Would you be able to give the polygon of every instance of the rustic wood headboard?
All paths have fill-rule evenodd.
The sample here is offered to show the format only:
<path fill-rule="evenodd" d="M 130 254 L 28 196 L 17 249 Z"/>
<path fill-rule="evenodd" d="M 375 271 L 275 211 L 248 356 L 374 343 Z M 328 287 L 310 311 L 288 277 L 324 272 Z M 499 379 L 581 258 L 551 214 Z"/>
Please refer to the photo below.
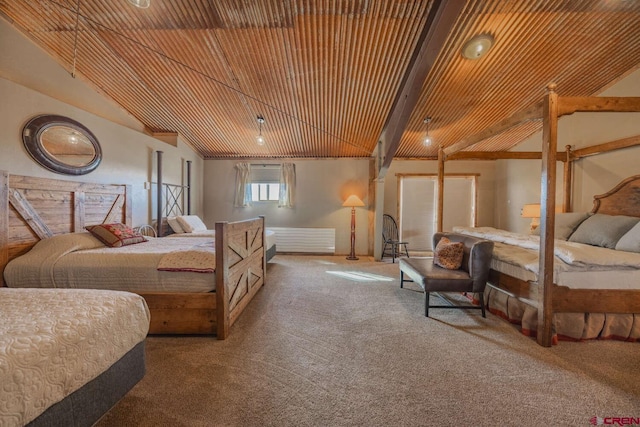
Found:
<path fill-rule="evenodd" d="M 82 231 L 86 225 L 114 222 L 121 222 L 132 225 L 132 205 L 130 185 L 102 184 L 13 175 L 0 170 L 0 286 L 4 286 L 3 272 L 6 265 L 12 259 L 25 253 L 40 240 L 55 235 Z"/>
<path fill-rule="evenodd" d="M 622 181 L 609 191 L 603 194 L 594 196 L 594 206 L 591 213 L 598 213 L 612 215 L 623 215 L 636 217 L 640 217 L 640 175 L 634 175 Z"/>

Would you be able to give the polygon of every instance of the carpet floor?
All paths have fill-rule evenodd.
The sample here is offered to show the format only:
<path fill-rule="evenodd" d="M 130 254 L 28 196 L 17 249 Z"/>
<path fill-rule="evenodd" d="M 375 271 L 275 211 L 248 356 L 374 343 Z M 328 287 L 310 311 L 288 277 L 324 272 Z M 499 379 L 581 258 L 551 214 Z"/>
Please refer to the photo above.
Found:
<path fill-rule="evenodd" d="M 221 342 L 211 337 L 185 336 L 150 336 L 147 340 L 147 374 L 96 426 L 119 426 L 531 426 L 586 426 L 609 417 L 636 417 L 640 426 L 640 344 L 613 341 L 565 342 L 547 349 L 521 334 L 515 326 L 489 313 L 482 319 L 479 310 L 434 309 L 430 318 L 424 317 L 423 294 L 411 284 L 400 290 L 398 265 L 362 257 L 358 262 L 335 256 L 276 256 L 267 266 L 267 282 L 232 327 L 229 338 Z"/>

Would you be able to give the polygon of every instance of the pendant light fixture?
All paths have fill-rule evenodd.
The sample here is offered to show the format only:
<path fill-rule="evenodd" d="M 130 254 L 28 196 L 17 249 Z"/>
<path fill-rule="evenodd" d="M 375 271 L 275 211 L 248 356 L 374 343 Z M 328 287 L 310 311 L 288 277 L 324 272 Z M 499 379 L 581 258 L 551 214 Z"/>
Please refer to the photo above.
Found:
<path fill-rule="evenodd" d="M 265 140 L 261 133 L 262 125 L 265 121 L 264 117 L 262 115 L 258 115 L 257 117 L 257 121 L 259 125 L 259 134 L 256 138 L 256 142 L 259 146 L 263 146 L 265 144 Z"/>
<path fill-rule="evenodd" d="M 429 135 L 429 124 L 431 121 L 431 117 L 426 117 L 423 121 L 427 126 L 426 132 L 426 136 L 423 141 L 423 145 L 426 147 L 430 146 L 432 143 L 433 142 L 431 137 Z"/>
<path fill-rule="evenodd" d="M 141 8 L 148 8 L 150 5 L 150 0 L 128 0 L 130 4 L 131 4 L 136 7 Z"/>

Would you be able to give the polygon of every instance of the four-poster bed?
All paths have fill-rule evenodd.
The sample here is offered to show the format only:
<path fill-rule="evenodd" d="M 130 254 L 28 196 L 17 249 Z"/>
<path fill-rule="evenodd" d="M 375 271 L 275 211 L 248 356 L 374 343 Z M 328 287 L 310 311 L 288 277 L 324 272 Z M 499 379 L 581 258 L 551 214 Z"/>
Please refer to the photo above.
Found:
<path fill-rule="evenodd" d="M 491 284 L 497 289 L 527 298 L 534 294 L 537 308 L 537 342 L 544 346 L 551 346 L 553 338 L 554 313 L 571 312 L 640 313 L 640 290 L 607 290 L 603 289 L 581 290 L 568 289 L 554 284 L 554 236 L 556 188 L 556 161 L 564 154 L 565 166 L 563 211 L 571 209 L 571 161 L 576 159 L 567 147 L 566 153 L 557 153 L 558 135 L 557 129 L 559 117 L 577 112 L 640 112 L 640 98 L 582 97 L 559 97 L 555 91 L 556 85 L 551 84 L 542 102 L 527 110 L 516 114 L 482 133 L 447 148 L 439 150 L 438 219 L 438 229 L 442 229 L 442 195 L 444 175 L 444 161 L 450 156 L 492 135 L 509 129 L 523 122 L 543 118 L 543 127 L 540 240 L 538 254 L 537 293 L 530 292 L 531 283 L 494 271 Z M 604 195 L 618 194 L 612 198 L 596 197 L 598 204 L 595 208 L 596 212 L 617 215 L 640 216 L 640 191 L 635 184 L 629 185 L 625 180 L 620 187 Z M 612 144 L 611 148 L 625 147 L 638 144 L 638 138 L 628 138 Z M 584 155 L 593 154 L 604 147 L 600 147 L 591 152 L 584 151 Z M 637 177 L 632 177 L 629 182 L 636 182 Z"/>
<path fill-rule="evenodd" d="M 84 234 L 85 225 L 115 223 L 132 224 L 132 204 L 130 186 L 88 183 L 21 176 L 0 172 L 0 267 L 2 286 L 13 285 L 5 282 L 4 269 L 10 261 L 26 253 L 40 241 L 61 235 Z M 264 283 L 266 268 L 264 238 L 264 217 L 245 221 L 216 223 L 215 256 L 215 273 L 207 275 L 214 292 L 137 292 L 147 301 L 151 314 L 150 334 L 216 334 L 218 339 L 225 339 L 231 326 Z M 152 273 L 170 275 L 179 287 L 182 275 L 199 274 L 194 272 L 154 271 Z M 42 268 L 39 264 L 32 268 Z M 165 239 L 153 239 L 161 242 Z M 137 246 L 146 246 L 149 242 Z"/>

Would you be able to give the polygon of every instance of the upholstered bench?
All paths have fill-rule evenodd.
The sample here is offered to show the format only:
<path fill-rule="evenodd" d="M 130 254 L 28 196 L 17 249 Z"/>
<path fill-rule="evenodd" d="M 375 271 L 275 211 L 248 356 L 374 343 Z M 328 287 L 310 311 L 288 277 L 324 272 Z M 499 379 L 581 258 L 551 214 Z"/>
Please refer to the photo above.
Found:
<path fill-rule="evenodd" d="M 455 270 L 443 268 L 435 264 L 432 258 L 414 258 L 400 259 L 399 263 L 400 271 L 400 288 L 404 287 L 405 282 L 414 282 L 425 291 L 425 316 L 429 317 L 429 308 L 445 308 L 482 309 L 482 317 L 486 317 L 483 292 L 486 286 L 494 244 L 490 241 L 455 233 L 435 233 L 433 237 L 433 247 L 435 248 L 442 237 L 446 237 L 452 242 L 463 242 L 464 252 L 460 268 Z M 465 305 L 461 306 L 445 305 L 430 305 L 430 292 L 471 292 L 479 294 L 480 306 Z M 405 275 L 411 278 L 406 280 Z"/>

